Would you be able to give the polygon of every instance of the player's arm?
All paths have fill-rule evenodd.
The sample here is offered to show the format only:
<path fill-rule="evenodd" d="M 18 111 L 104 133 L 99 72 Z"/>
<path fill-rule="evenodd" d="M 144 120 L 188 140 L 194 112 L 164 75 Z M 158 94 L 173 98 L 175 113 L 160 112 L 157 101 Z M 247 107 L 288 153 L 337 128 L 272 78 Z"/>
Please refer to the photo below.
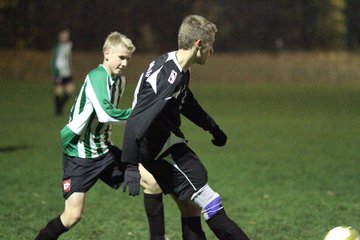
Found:
<path fill-rule="evenodd" d="M 222 146 L 226 144 L 227 138 L 226 134 L 222 131 L 216 123 L 214 119 L 203 109 L 193 95 L 190 89 L 188 87 L 186 94 L 181 110 L 182 114 L 191 121 L 198 126 L 209 132 L 213 135 L 212 143 L 217 146 Z"/>
<path fill-rule="evenodd" d="M 200 105 L 193 95 L 190 89 L 187 89 L 185 98 L 183 104 L 181 108 L 181 113 L 191 121 L 198 126 L 202 128 L 207 131 L 209 131 L 217 125 L 213 118 L 208 114 L 206 112 Z"/>
<path fill-rule="evenodd" d="M 57 45 L 52 49 L 51 56 L 50 66 L 51 68 L 51 72 L 53 76 L 57 76 L 59 74 L 59 70 L 56 66 L 56 60 L 58 53 L 58 45 Z"/>
<path fill-rule="evenodd" d="M 107 122 L 114 123 L 122 121 L 127 120 L 131 112 L 131 108 L 126 109 L 122 109 L 116 108 L 114 106 L 111 102 L 108 94 L 107 85 L 107 81 L 103 81 L 96 76 L 90 76 L 87 82 L 86 94 L 89 98 L 96 112 L 99 122 Z"/>

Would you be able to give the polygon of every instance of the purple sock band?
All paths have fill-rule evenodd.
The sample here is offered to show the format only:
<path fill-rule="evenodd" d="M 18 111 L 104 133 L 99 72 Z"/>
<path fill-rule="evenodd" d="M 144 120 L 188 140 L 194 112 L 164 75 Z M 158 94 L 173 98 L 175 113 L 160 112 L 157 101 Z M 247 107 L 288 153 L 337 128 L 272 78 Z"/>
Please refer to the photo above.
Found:
<path fill-rule="evenodd" d="M 207 205 L 204 209 L 205 215 L 205 219 L 209 219 L 215 215 L 219 210 L 223 209 L 222 202 L 221 203 L 221 198 L 222 197 L 218 196 Z"/>

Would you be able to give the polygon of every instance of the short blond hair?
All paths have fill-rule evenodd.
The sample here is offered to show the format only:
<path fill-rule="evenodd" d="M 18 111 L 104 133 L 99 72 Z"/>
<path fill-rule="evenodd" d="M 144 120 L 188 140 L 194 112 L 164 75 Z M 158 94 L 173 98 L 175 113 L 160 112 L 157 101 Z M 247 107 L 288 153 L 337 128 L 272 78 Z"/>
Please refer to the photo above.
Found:
<path fill-rule="evenodd" d="M 188 49 L 192 47 L 195 41 L 201 39 L 205 44 L 209 42 L 211 38 L 211 33 L 216 33 L 217 29 L 215 24 L 209 21 L 202 16 L 198 15 L 189 15 L 185 17 L 180 27 L 178 34 L 178 45 L 179 49 Z"/>
<path fill-rule="evenodd" d="M 136 49 L 134 45 L 130 39 L 124 35 L 120 33 L 115 31 L 116 32 L 111 32 L 107 37 L 103 46 L 103 50 L 108 49 L 110 49 L 115 46 L 121 45 L 133 53 Z"/>

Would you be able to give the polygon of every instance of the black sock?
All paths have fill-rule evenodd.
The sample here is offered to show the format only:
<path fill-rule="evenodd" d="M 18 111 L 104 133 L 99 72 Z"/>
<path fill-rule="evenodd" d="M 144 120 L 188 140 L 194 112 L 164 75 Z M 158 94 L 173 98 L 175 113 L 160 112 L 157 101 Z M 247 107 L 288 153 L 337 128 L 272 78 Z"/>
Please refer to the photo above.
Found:
<path fill-rule="evenodd" d="M 212 217 L 211 218 L 207 220 L 207 223 L 210 228 L 219 239 L 220 240 L 249 240 L 249 238 L 237 225 L 237 224 L 232 221 L 226 214 L 224 209 L 222 209 Z"/>
<path fill-rule="evenodd" d="M 62 101 L 60 96 L 55 96 L 55 101 L 54 99 L 55 103 L 55 114 L 57 115 L 61 115 L 62 113 L 62 103 L 61 103 Z"/>
<path fill-rule="evenodd" d="M 69 95 L 67 94 L 65 94 L 60 98 L 59 103 L 60 114 L 62 114 L 64 107 L 66 103 L 69 98 Z"/>
<path fill-rule="evenodd" d="M 41 230 L 40 231 L 36 237 L 35 240 L 57 240 L 60 235 L 68 230 L 63 224 L 61 221 L 60 216 L 59 216 L 48 222 L 48 224 Z"/>
<path fill-rule="evenodd" d="M 158 194 L 148 194 L 144 193 L 144 204 L 145 210 L 148 220 L 150 231 L 150 239 L 153 240 L 164 240 L 165 238 L 165 229 L 164 218 L 163 199 L 163 195 L 162 193 Z"/>
<path fill-rule="evenodd" d="M 202 229 L 201 224 L 201 217 L 199 216 L 195 217 L 185 217 L 181 218 L 182 228 L 182 236 L 183 240 L 206 240 L 206 238 L 205 234 Z"/>
<path fill-rule="evenodd" d="M 69 98 L 69 94 L 64 94 L 61 100 L 61 106 L 63 109 L 63 107 Z"/>

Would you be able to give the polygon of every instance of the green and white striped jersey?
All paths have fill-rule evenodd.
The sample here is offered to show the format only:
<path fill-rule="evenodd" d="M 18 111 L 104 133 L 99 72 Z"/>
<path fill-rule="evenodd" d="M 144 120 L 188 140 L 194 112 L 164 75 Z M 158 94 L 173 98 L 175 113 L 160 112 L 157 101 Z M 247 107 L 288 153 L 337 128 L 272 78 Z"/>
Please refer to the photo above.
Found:
<path fill-rule="evenodd" d="M 119 76 L 113 79 L 106 70 L 104 66 L 100 64 L 99 66 L 88 73 L 73 106 L 72 107 L 68 123 L 61 131 L 61 143 L 65 154 L 72 157 L 91 158 L 96 158 L 106 153 L 111 142 L 110 138 L 111 134 L 111 123 L 118 123 L 127 120 L 131 112 L 130 108 L 124 110 L 117 108 L 125 87 L 126 83 L 124 76 Z"/>

